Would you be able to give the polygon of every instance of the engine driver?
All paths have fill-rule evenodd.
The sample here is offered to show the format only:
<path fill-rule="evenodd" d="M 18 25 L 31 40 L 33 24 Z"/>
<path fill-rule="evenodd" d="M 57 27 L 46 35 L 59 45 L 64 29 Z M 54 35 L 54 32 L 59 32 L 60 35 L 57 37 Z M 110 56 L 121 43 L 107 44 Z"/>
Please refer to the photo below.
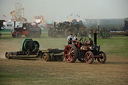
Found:
<path fill-rule="evenodd" d="M 78 38 L 76 33 L 73 40 L 74 41 L 78 42 Z"/>
<path fill-rule="evenodd" d="M 68 43 L 68 44 L 72 44 L 72 40 L 73 40 L 72 34 L 71 34 L 67 37 Z"/>

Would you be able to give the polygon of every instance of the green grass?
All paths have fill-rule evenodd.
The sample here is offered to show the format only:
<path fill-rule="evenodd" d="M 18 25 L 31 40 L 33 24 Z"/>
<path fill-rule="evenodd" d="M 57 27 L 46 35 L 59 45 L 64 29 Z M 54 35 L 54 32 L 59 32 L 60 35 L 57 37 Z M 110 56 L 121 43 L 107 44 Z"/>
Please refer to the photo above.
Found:
<path fill-rule="evenodd" d="M 108 39 L 100 39 L 99 38 L 98 43 L 101 47 L 101 51 L 102 50 L 111 55 L 120 56 L 126 56 L 127 58 L 128 54 L 128 37 L 126 36 L 122 36 L 118 37 L 112 37 Z"/>
<path fill-rule="evenodd" d="M 98 38 L 97 42 L 98 42 L 97 44 L 101 46 L 101 50 L 107 52 L 105 53 L 113 55 L 118 56 L 116 55 L 121 56 L 128 56 L 128 36 L 122 36 L 122 35 L 120 36 L 119 35 L 106 39 Z M 52 38 L 48 37 L 47 33 L 45 31 L 41 36 L 40 38 L 32 38 L 33 40 L 37 40 L 40 44 L 40 49 L 55 48 L 65 49 L 64 48 L 64 46 L 67 45 L 67 39 L 65 38 Z M 11 40 L 11 41 L 16 43 L 21 44 L 22 40 L 27 38 L 25 36 L 21 36 L 23 37 L 21 38 L 16 39 L 18 38 L 12 38 L 11 35 L 3 35 L 3 37 L 1 37 L 0 41 L 6 41 Z"/>

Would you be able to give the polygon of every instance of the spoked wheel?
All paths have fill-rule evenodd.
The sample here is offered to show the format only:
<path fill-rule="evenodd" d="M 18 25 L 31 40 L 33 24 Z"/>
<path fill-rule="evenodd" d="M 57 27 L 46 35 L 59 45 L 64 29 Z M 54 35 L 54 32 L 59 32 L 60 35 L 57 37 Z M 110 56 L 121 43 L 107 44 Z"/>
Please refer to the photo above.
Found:
<path fill-rule="evenodd" d="M 49 55 L 51 54 L 45 53 L 43 54 L 43 58 L 46 62 L 50 61 L 51 56 Z"/>
<path fill-rule="evenodd" d="M 53 37 L 54 28 L 50 28 L 48 31 L 48 35 L 49 37 Z"/>
<path fill-rule="evenodd" d="M 53 37 L 57 38 L 58 36 L 59 38 L 59 33 L 57 32 L 53 32 Z"/>
<path fill-rule="evenodd" d="M 64 56 L 66 60 L 70 63 L 74 63 L 76 61 L 78 53 L 77 52 L 77 48 L 73 45 L 67 45 L 65 48 L 64 52 Z"/>
<path fill-rule="evenodd" d="M 10 57 L 11 53 L 12 52 L 6 52 L 5 55 L 6 58 L 11 59 Z"/>
<path fill-rule="evenodd" d="M 25 37 L 29 37 L 29 33 L 28 35 L 25 35 Z"/>
<path fill-rule="evenodd" d="M 13 36 L 11 37 L 16 38 L 16 35 L 14 34 L 11 35 Z"/>
<path fill-rule="evenodd" d="M 70 34 L 74 35 L 75 33 L 75 32 L 73 28 L 67 28 L 65 31 L 65 36 L 69 36 Z"/>
<path fill-rule="evenodd" d="M 85 61 L 90 64 L 92 64 L 94 60 L 94 56 L 92 52 L 91 51 L 87 51 L 85 54 Z"/>
<path fill-rule="evenodd" d="M 35 35 L 36 31 L 35 33 L 31 31 L 29 33 L 29 37 L 33 37 L 31 38 L 35 37 Z"/>
<path fill-rule="evenodd" d="M 54 31 L 51 31 L 48 35 L 49 37 L 53 37 L 53 35 Z"/>
<path fill-rule="evenodd" d="M 19 32 L 17 33 L 16 34 L 16 38 L 21 38 L 22 36 L 23 35 Z"/>
<path fill-rule="evenodd" d="M 35 32 L 34 35 L 34 37 L 40 37 L 40 32 Z"/>
<path fill-rule="evenodd" d="M 99 54 L 99 58 L 97 58 L 98 62 L 99 62 L 104 64 L 106 61 L 106 54 L 102 51 L 100 51 Z"/>

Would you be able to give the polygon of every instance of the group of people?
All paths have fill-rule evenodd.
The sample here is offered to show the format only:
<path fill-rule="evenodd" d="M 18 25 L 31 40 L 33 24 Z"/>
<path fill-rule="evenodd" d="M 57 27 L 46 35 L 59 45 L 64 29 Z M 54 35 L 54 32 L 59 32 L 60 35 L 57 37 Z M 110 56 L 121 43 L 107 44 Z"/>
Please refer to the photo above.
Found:
<path fill-rule="evenodd" d="M 73 38 L 72 34 L 71 34 L 67 37 L 68 43 L 68 44 L 72 44 L 73 41 L 78 41 L 77 33 Z"/>

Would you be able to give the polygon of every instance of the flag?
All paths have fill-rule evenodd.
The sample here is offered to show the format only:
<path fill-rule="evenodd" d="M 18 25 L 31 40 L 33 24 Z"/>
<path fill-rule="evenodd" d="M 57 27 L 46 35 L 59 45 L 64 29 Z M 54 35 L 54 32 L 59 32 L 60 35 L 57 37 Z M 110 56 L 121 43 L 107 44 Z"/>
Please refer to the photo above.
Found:
<path fill-rule="evenodd" d="M 79 17 L 81 16 L 77 14 L 76 16 Z"/>
<path fill-rule="evenodd" d="M 74 15 L 73 14 L 72 12 L 70 16 Z"/>
<path fill-rule="evenodd" d="M 3 17 L 6 17 L 6 15 L 3 15 Z"/>

